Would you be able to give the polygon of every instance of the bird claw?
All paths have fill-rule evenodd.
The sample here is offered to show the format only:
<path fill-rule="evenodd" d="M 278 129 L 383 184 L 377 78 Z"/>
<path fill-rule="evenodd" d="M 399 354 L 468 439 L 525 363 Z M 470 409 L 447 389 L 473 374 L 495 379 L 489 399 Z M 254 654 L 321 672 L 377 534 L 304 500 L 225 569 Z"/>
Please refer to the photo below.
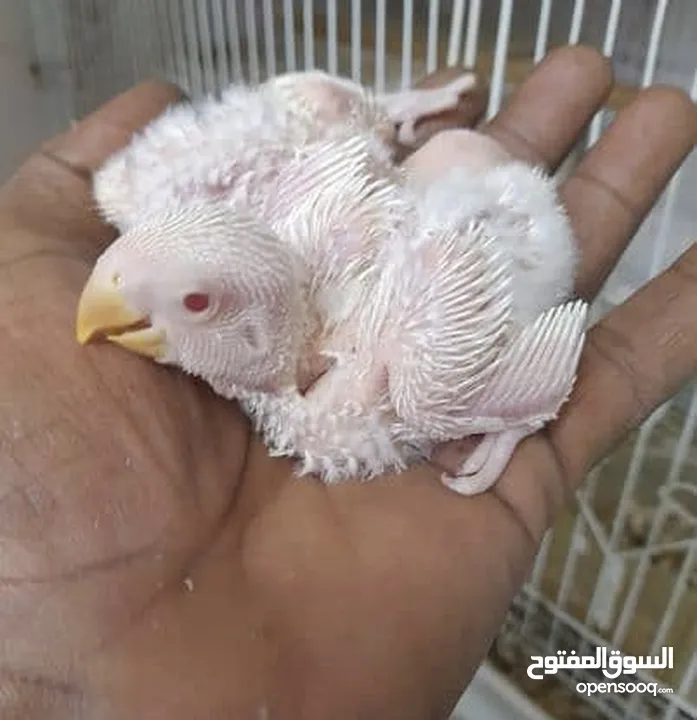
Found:
<path fill-rule="evenodd" d="M 539 429 L 536 425 L 522 427 L 486 435 L 471 455 L 463 462 L 457 475 L 443 474 L 442 479 L 443 484 L 462 495 L 468 496 L 482 493 L 490 489 L 498 480 L 506 468 L 517 446 L 521 440 Z"/>
<path fill-rule="evenodd" d="M 460 469 L 458 476 L 470 476 L 475 475 L 483 469 L 496 444 L 497 434 L 489 434 L 484 436 L 469 457 L 465 460 Z"/>
<path fill-rule="evenodd" d="M 399 127 L 397 134 L 397 138 L 400 143 L 408 147 L 412 147 L 416 145 L 416 132 L 415 128 L 417 119 L 413 118 L 403 121 Z"/>
<path fill-rule="evenodd" d="M 497 481 L 500 473 L 492 472 L 490 468 L 481 468 L 483 469 L 472 475 L 459 474 L 454 476 L 447 474 L 442 474 L 442 481 L 445 486 L 461 495 L 467 496 L 471 496 L 483 493 L 490 489 Z"/>
<path fill-rule="evenodd" d="M 385 95 L 382 99 L 391 121 L 400 125 L 398 132 L 398 141 L 407 146 L 414 146 L 416 142 L 416 126 L 419 121 L 430 115 L 435 115 L 456 109 L 462 94 L 471 90 L 476 86 L 476 76 L 470 72 L 456 78 L 442 87 L 432 88 L 416 88 L 396 92 Z"/>

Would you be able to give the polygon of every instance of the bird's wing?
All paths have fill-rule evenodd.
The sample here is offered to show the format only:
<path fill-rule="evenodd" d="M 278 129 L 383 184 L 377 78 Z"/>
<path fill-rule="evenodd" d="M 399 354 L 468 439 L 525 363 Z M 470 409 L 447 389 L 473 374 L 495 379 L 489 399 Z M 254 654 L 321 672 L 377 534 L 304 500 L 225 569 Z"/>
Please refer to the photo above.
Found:
<path fill-rule="evenodd" d="M 555 418 L 560 408 L 566 400 L 574 384 L 580 355 L 584 344 L 587 313 L 587 304 L 580 299 L 554 308 L 544 313 L 532 324 L 522 329 L 515 339 L 502 353 L 495 371 L 488 381 L 485 389 L 470 406 L 470 433 L 498 432 L 523 425 L 539 426 Z"/>
<path fill-rule="evenodd" d="M 374 128 L 387 120 L 383 106 L 375 102 L 372 93 L 358 83 L 346 78 L 332 75 L 322 70 L 316 70 L 289 72 L 270 79 L 264 86 L 264 92 L 278 99 L 294 116 L 319 127 L 328 128 L 335 125 L 346 124 L 358 131 Z"/>
<path fill-rule="evenodd" d="M 376 292 L 364 325 L 381 326 L 382 350 L 388 369 L 390 395 L 397 415 L 409 425 L 435 439 L 442 440 L 461 436 L 462 419 L 472 418 L 471 407 L 494 373 L 511 324 L 512 293 L 510 272 L 504 256 L 496 249 L 495 240 L 485 234 L 480 224 L 466 224 L 449 228 L 423 230 L 392 251 L 392 261 L 385 263 L 380 288 L 390 288 Z"/>
<path fill-rule="evenodd" d="M 281 222 L 294 214 L 303 214 L 315 208 L 322 208 L 324 212 L 338 212 L 338 207 L 359 206 L 371 189 L 383 182 L 389 172 L 389 160 L 384 154 L 384 148 L 370 133 L 353 133 L 346 127 L 346 133 L 336 137 L 317 141 L 297 150 L 292 157 L 279 171 L 265 199 L 265 211 L 274 222 Z"/>
<path fill-rule="evenodd" d="M 340 277 L 354 276 L 371 264 L 379 243 L 386 240 L 401 203 L 401 196 L 383 145 L 369 132 L 315 142 L 299 150 L 291 161 L 286 164 L 263 197 L 265 202 L 258 212 L 280 238 L 291 245 L 304 260 L 317 286 L 335 287 Z"/>
<path fill-rule="evenodd" d="M 145 213 L 167 211 L 176 203 L 225 195 L 240 177 L 254 168 L 261 172 L 282 164 L 289 151 L 289 134 L 294 132 L 286 112 L 272 103 L 262 92 L 241 86 L 232 86 L 218 99 L 210 98 L 198 104 L 184 103 L 172 106 L 134 137 L 127 147 L 113 155 L 96 173 L 94 179 L 94 193 L 97 204 L 104 217 L 122 230 L 139 221 Z"/>

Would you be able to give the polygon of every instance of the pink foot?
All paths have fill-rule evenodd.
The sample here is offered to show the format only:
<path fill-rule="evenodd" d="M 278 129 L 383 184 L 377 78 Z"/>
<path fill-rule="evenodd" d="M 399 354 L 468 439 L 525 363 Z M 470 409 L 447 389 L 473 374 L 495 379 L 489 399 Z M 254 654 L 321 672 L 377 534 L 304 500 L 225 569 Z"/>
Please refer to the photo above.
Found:
<path fill-rule="evenodd" d="M 430 115 L 434 115 L 457 108 L 461 95 L 472 90 L 476 85 L 476 75 L 467 72 L 441 87 L 433 88 L 410 89 L 384 95 L 381 99 L 387 110 L 389 117 L 395 124 L 399 124 L 398 138 L 401 143 L 408 146 L 412 146 L 416 144 L 415 126 L 419 121 Z"/>
<path fill-rule="evenodd" d="M 448 487 L 463 495 L 473 495 L 485 492 L 495 484 L 504 471 L 519 442 L 524 438 L 536 431 L 537 427 L 524 426 L 501 432 L 487 434 L 474 451 L 461 466 L 459 473 L 455 476 L 444 475 L 442 479 L 444 484 Z"/>

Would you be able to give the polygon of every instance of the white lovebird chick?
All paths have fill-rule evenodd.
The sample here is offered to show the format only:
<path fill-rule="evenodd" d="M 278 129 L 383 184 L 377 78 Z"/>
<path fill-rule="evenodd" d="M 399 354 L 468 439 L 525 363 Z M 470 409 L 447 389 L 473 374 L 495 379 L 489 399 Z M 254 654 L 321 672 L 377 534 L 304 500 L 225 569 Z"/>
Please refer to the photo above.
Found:
<path fill-rule="evenodd" d="M 257 87 L 233 85 L 224 91 L 219 99 L 209 98 L 197 104 L 181 103 L 171 107 L 153 121 L 122 150 L 114 154 L 94 176 L 94 193 L 98 208 L 104 217 L 122 231 L 137 225 L 144 215 L 167 211 L 175 204 L 194 202 L 203 198 L 224 197 L 242 182 L 273 180 L 278 170 L 305 144 L 329 137 L 346 137 L 357 132 L 371 132 L 385 144 L 388 155 L 398 137 L 405 145 L 414 140 L 414 125 L 428 116 L 456 108 L 461 96 L 476 87 L 475 75 L 464 74 L 437 88 L 411 89 L 377 96 L 352 81 L 332 76 L 320 70 L 278 75 Z"/>
<path fill-rule="evenodd" d="M 261 390 L 275 392 L 304 383 L 295 376 L 320 340 L 319 335 L 334 311 L 349 312 L 347 295 L 370 266 L 384 237 L 392 186 L 387 177 L 396 170 L 385 160 L 380 142 L 369 132 L 340 142 L 321 140 L 298 149 L 272 177 L 243 183 L 225 197 L 200 197 L 142 214 L 137 223 L 123 233 L 99 258 L 79 306 L 79 339 L 86 340 L 99 331 L 124 347 L 204 376 L 220 394 L 238 398 L 242 392 Z"/>
<path fill-rule="evenodd" d="M 330 138 L 306 145 L 276 177 L 274 192 L 256 196 L 254 217 L 244 216 L 245 201 L 218 198 L 151 213 L 123 235 L 100 257 L 80 300 L 76 330 L 81 343 L 101 335 L 129 349 L 200 376 L 223 396 L 240 399 L 273 453 L 301 458 L 300 472 L 317 472 L 327 483 L 402 468 L 419 458 L 428 457 L 441 441 L 483 434 L 484 440 L 449 485 L 466 495 L 487 490 L 499 477 L 518 442 L 554 417 L 571 390 L 583 341 L 586 305 L 570 301 L 576 256 L 574 241 L 551 178 L 502 154 L 488 163 L 477 156 L 478 136 L 445 136 L 455 167 L 434 171 L 434 156 L 442 156 L 443 146 L 427 144 L 403 171 L 389 169 L 370 132 L 347 139 Z"/>
<path fill-rule="evenodd" d="M 460 409 L 452 397 L 453 376 L 435 368 L 423 395 L 414 395 L 413 387 L 405 385 L 402 399 L 394 398 L 400 417 L 407 418 L 411 427 L 424 426 L 438 441 L 483 433 L 484 439 L 464 464 L 457 477 L 444 480 L 460 491 L 467 494 L 488 489 L 502 473 L 519 441 L 555 417 L 572 388 L 585 334 L 587 307 L 582 301 L 570 302 L 579 254 L 567 216 L 559 204 L 554 180 L 542 170 L 514 160 L 496 141 L 472 130 L 454 130 L 441 133 L 405 163 L 413 189 L 419 194 L 423 226 L 467 218 L 471 232 L 492 241 L 508 269 L 507 314 L 502 326 L 503 347 L 491 364 L 485 355 L 476 359 L 468 352 L 451 360 L 453 366 L 463 368 L 462 387 L 457 394 L 466 406 Z M 433 340 L 423 335 L 429 323 L 414 324 L 423 357 L 430 358 Z M 412 383 L 418 384 L 423 378 L 424 369 L 418 357 L 412 360 Z M 494 332 L 492 326 L 480 327 L 479 334 Z M 455 353 L 446 333 L 442 343 Z"/>
<path fill-rule="evenodd" d="M 581 301 L 571 302 L 579 252 L 568 219 L 557 198 L 556 183 L 541 170 L 516 161 L 497 141 L 479 132 L 461 129 L 444 131 L 404 162 L 412 186 L 422 197 L 422 208 L 441 222 L 450 213 L 468 216 L 485 235 L 492 238 L 510 266 L 510 316 L 506 332 L 506 352 L 499 356 L 476 403 L 469 406 L 469 418 L 452 414 L 434 389 L 424 402 L 444 408 L 447 413 L 436 422 L 443 427 L 443 439 L 483 433 L 484 439 L 462 467 L 459 477 L 443 479 L 461 492 L 470 493 L 487 489 L 500 476 L 519 441 L 556 417 L 572 388 L 585 334 L 587 305 Z M 411 417 L 414 425 L 427 416 L 432 424 L 434 418 L 417 402 L 400 412 Z M 452 382 L 444 375 L 441 382 Z"/>

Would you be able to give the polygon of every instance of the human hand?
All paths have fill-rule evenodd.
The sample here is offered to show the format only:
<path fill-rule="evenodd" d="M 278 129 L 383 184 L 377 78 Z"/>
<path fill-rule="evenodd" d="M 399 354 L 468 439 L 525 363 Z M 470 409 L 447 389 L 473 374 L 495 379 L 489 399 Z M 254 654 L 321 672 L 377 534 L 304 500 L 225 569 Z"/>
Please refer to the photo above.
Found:
<path fill-rule="evenodd" d="M 107 344 L 81 348 L 74 339 L 74 308 L 93 261 L 114 234 L 97 219 L 90 196 L 89 173 L 177 95 L 172 88 L 148 83 L 120 97 L 30 158 L 0 194 L 2 328 L 6 346 L 0 361 L 0 704 L 3 718 L 142 718 L 170 720 L 206 718 L 426 718 L 447 716 L 496 634 L 509 603 L 524 581 L 543 533 L 592 464 L 694 372 L 697 365 L 697 248 L 607 318 L 589 334 L 576 388 L 559 421 L 522 444 L 495 490 L 469 499 L 443 488 L 438 467 L 425 465 L 369 483 L 331 486 L 293 477 L 291 461 L 270 458 L 238 409 L 187 377 Z M 697 108 L 677 90 L 654 88 L 629 105 L 561 191 L 583 250 L 578 293 L 590 300 L 675 168 L 697 140 Z M 555 168 L 610 90 L 609 67 L 594 52 L 579 47 L 553 52 L 486 130 L 516 156 Z M 445 464 L 458 452 L 453 446 L 442 454 Z"/>

